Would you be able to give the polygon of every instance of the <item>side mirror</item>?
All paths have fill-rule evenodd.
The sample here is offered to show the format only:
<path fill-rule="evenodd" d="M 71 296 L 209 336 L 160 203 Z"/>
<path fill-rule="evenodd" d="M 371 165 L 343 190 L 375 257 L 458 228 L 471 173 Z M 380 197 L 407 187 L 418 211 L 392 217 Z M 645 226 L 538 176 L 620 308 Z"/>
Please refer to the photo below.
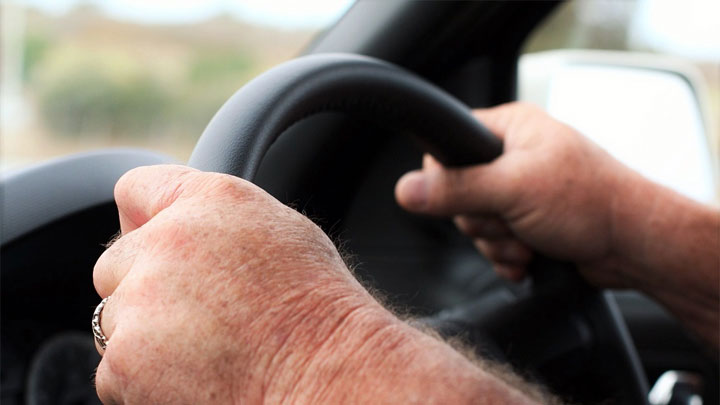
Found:
<path fill-rule="evenodd" d="M 701 202 L 718 205 L 720 201 L 720 190 L 717 155 L 712 152 L 716 127 L 710 124 L 705 84 L 692 66 L 667 57 L 627 52 L 597 51 L 567 51 L 563 50 L 526 54 L 521 58 L 519 68 L 519 99 L 540 105 L 556 118 L 574 127 L 597 143 L 621 161 L 651 179 Z"/>

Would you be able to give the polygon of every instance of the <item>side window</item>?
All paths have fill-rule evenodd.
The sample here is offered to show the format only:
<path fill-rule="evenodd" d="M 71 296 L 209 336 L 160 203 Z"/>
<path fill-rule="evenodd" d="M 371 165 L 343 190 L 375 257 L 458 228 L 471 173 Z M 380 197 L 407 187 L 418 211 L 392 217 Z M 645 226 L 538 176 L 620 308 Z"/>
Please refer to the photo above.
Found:
<path fill-rule="evenodd" d="M 720 205 L 720 184 L 718 177 L 718 162 L 720 155 L 720 28 L 713 17 L 720 13 L 720 3 L 708 1 L 662 2 L 648 0 L 614 1 L 577 0 L 564 3 L 528 38 L 519 68 L 519 99 L 542 105 L 553 116 L 575 127 L 626 164 L 652 179 L 700 201 Z"/>

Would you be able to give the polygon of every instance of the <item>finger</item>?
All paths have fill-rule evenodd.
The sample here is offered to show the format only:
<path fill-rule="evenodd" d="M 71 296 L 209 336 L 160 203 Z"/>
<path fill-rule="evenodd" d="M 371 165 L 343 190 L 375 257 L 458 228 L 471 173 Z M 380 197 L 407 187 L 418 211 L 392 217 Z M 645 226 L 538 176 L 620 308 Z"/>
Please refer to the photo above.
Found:
<path fill-rule="evenodd" d="M 507 238 L 512 235 L 512 233 L 506 222 L 496 216 L 479 216 L 461 215 L 454 217 L 454 221 L 459 230 L 466 235 L 475 238 L 480 238 L 492 240 Z"/>
<path fill-rule="evenodd" d="M 441 163 L 436 160 L 432 155 L 428 154 L 424 154 L 423 157 L 423 169 L 439 169 L 443 167 Z"/>
<path fill-rule="evenodd" d="M 105 350 L 100 345 L 97 340 L 94 340 L 94 343 L 96 350 L 101 357 L 104 356 Z"/>
<path fill-rule="evenodd" d="M 146 166 L 133 169 L 124 174 L 117 182 L 114 191 L 115 198 L 118 208 L 122 233 L 126 234 L 143 225 L 162 210 L 168 207 L 182 195 L 187 178 L 200 171 L 185 166 L 175 165 L 158 165 L 154 166 Z"/>
<path fill-rule="evenodd" d="M 463 168 L 450 168 L 432 167 L 422 170 L 409 172 L 399 179 L 395 188 L 396 199 L 400 206 L 411 212 L 444 216 L 464 214 L 494 214 L 504 212 L 511 204 L 516 195 L 515 188 L 517 172 L 501 158 L 489 164 Z"/>
<path fill-rule="evenodd" d="M 473 110 L 473 115 L 494 134 L 500 138 L 504 139 L 506 135 L 516 123 L 518 118 L 525 119 L 529 116 L 535 116 L 540 111 L 539 107 L 533 105 L 529 103 L 519 102 L 512 102 L 490 108 Z"/>
<path fill-rule="evenodd" d="M 116 384 L 116 380 L 112 371 L 111 360 L 107 356 L 103 356 L 96 370 L 95 377 L 95 384 L 98 397 L 103 404 L 116 404 L 123 403 L 119 392 L 119 388 Z"/>
<path fill-rule="evenodd" d="M 518 282 L 524 279 L 527 275 L 526 265 L 522 264 L 514 264 L 494 261 L 490 258 L 492 250 L 487 242 L 479 239 L 474 242 L 477 248 L 486 258 L 490 259 L 493 269 L 500 277 L 514 282 Z"/>
<path fill-rule="evenodd" d="M 491 241 L 482 239 L 475 239 L 474 244 L 487 258 L 496 263 L 517 266 L 525 266 L 529 263 L 533 256 L 532 251 L 520 241 L 512 238 Z"/>
<path fill-rule="evenodd" d="M 112 245 L 104 251 L 102 255 L 98 258 L 93 270 L 93 283 L 97 292 L 102 299 L 113 294 L 120 282 L 127 274 L 134 265 L 143 243 L 141 239 L 141 235 L 137 233 L 131 233 L 116 239 Z"/>
<path fill-rule="evenodd" d="M 505 155 L 488 164 L 458 169 L 443 168 L 436 160 L 427 155 L 423 158 L 423 170 L 408 173 L 399 180 L 395 189 L 396 200 L 404 208 L 412 212 L 439 215 L 454 215 L 458 214 L 498 212 L 514 197 L 513 185 L 517 183 L 518 173 L 514 169 L 518 166 L 510 164 Z M 541 111 L 538 107 L 525 103 L 510 103 L 487 109 L 474 110 L 473 114 L 497 136 L 503 138 L 517 125 L 528 118 L 537 116 Z"/>

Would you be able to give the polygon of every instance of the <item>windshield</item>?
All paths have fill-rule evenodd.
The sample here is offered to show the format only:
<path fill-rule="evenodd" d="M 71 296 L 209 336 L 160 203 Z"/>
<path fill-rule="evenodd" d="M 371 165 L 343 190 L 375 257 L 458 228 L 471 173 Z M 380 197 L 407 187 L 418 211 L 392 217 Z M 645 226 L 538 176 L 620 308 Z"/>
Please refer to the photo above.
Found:
<path fill-rule="evenodd" d="M 272 66 L 298 55 L 315 35 L 338 19 L 351 6 L 351 0 L 315 0 L 311 1 L 275 0 L 210 1 L 202 0 L 153 1 L 133 0 L 20 0 L 2 2 L 2 137 L 0 169 L 16 168 L 57 156 L 104 147 L 140 147 L 165 153 L 182 162 L 186 161 L 197 139 L 212 116 L 229 96 L 251 78 Z"/>

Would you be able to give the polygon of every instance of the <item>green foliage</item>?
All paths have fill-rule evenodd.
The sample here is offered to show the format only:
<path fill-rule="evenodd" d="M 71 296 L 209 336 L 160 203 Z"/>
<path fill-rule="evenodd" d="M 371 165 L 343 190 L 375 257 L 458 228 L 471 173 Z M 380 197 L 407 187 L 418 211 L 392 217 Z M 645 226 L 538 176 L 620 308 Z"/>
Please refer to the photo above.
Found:
<path fill-rule="evenodd" d="M 73 137 L 107 135 L 114 137 L 136 136 L 155 137 L 171 134 L 176 138 L 196 139 L 220 105 L 246 81 L 256 67 L 251 58 L 244 54 L 228 50 L 202 51 L 195 53 L 183 75 L 167 77 L 158 75 L 151 64 L 140 63 L 125 52 L 116 50 L 97 53 L 91 58 L 83 49 L 69 48 L 65 49 L 57 48 L 55 54 L 50 43 L 50 55 L 42 63 L 42 75 L 32 83 L 37 90 L 40 112 L 47 127 L 60 135 Z"/>
<path fill-rule="evenodd" d="M 163 119 L 167 112 L 171 96 L 151 76 L 139 74 L 125 80 L 118 80 L 102 70 L 85 67 L 68 71 L 55 77 L 46 86 L 40 98 L 40 107 L 47 125 L 57 133 L 68 136 L 93 135 L 100 133 L 112 135 L 145 135 L 164 124 Z"/>
<path fill-rule="evenodd" d="M 194 60 L 189 71 L 189 78 L 193 83 L 201 82 L 214 81 L 231 76 L 245 76 L 253 66 L 253 60 L 247 54 L 234 51 L 222 50 L 224 51 L 207 51 L 199 53 Z"/>
<path fill-rule="evenodd" d="M 257 68 L 257 63 L 247 54 L 228 49 L 218 49 L 210 51 L 206 50 L 197 52 L 191 62 L 184 80 L 178 83 L 176 96 L 172 101 L 170 109 L 170 119 L 174 134 L 194 139 L 199 136 L 214 114 L 226 100 L 250 78 Z"/>
<path fill-rule="evenodd" d="M 49 40 L 44 35 L 30 34 L 25 37 L 23 47 L 23 66 L 22 77 L 25 82 L 29 81 L 30 76 L 40 61 L 42 60 L 51 44 Z"/>

